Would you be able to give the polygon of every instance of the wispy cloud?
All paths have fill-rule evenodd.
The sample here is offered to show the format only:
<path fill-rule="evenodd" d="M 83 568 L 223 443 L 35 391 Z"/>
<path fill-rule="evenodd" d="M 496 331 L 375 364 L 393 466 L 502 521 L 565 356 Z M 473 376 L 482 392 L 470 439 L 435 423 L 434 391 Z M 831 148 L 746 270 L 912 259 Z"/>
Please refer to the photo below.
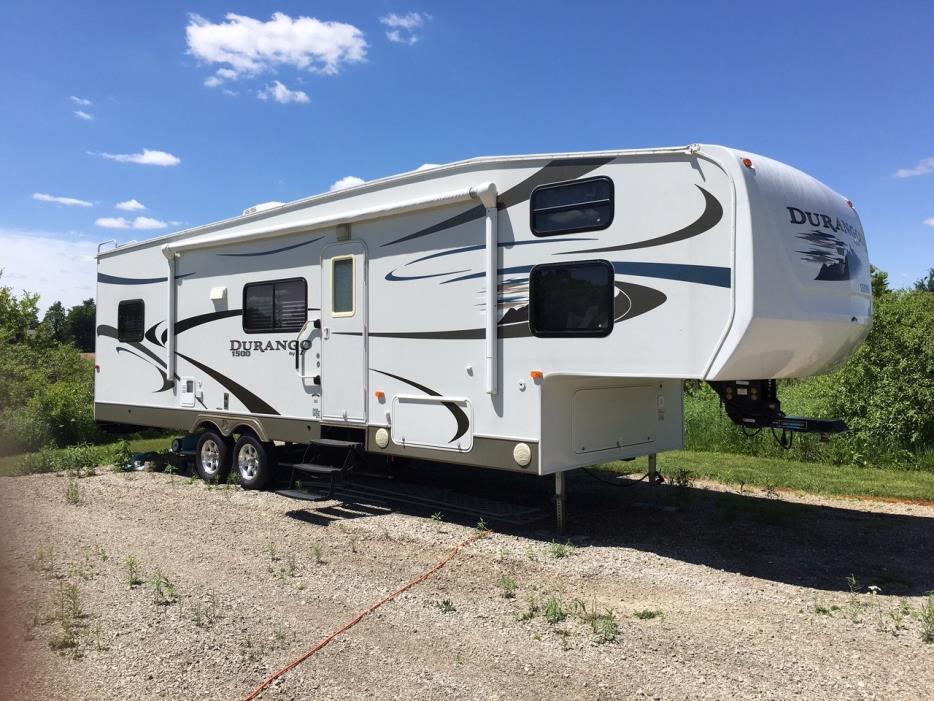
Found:
<path fill-rule="evenodd" d="M 363 184 L 365 181 L 361 178 L 354 176 L 346 176 L 334 182 L 331 186 L 329 190 L 333 192 Z"/>
<path fill-rule="evenodd" d="M 143 216 L 139 216 L 131 221 L 123 217 L 104 217 L 96 219 L 95 224 L 100 227 L 110 229 L 125 229 L 148 230 L 167 228 L 168 224 L 160 220 Z"/>
<path fill-rule="evenodd" d="M 83 120 L 90 121 L 94 119 L 94 116 L 82 110 L 74 110 L 73 113 L 76 117 Z"/>
<path fill-rule="evenodd" d="M 296 103 L 309 103 L 309 96 L 304 91 L 298 90 L 290 90 L 281 82 L 276 80 L 270 85 L 257 92 L 257 97 L 262 100 L 273 100 L 281 104 Z"/>
<path fill-rule="evenodd" d="M 416 44 L 421 38 L 419 31 L 431 18 L 430 14 L 416 12 L 410 12 L 403 15 L 393 13 L 379 18 L 379 21 L 387 27 L 386 36 L 391 42 L 412 45 Z"/>
<path fill-rule="evenodd" d="M 921 159 L 918 164 L 912 168 L 906 168 L 897 170 L 894 174 L 894 177 L 899 178 L 909 178 L 934 173 L 934 157 Z"/>
<path fill-rule="evenodd" d="M 86 208 L 91 207 L 92 203 L 88 201 L 71 197 L 57 196 L 37 192 L 32 195 L 32 199 L 39 201 L 58 204 L 66 206 L 74 206 Z"/>
<path fill-rule="evenodd" d="M 54 301 L 60 301 L 67 307 L 73 306 L 88 298 L 93 297 L 96 277 L 96 243 L 86 240 L 72 240 L 73 233 L 68 239 L 61 235 L 44 232 L 0 228 L 0 250 L 4 250 L 3 263 L 4 271 L 0 283 L 9 285 L 19 290 L 25 290 L 40 294 L 40 311 L 44 312 Z"/>
<path fill-rule="evenodd" d="M 321 21 L 313 17 L 293 17 L 276 11 L 268 22 L 229 12 L 223 22 L 213 23 L 198 14 L 190 15 L 186 33 L 189 53 L 207 63 L 221 66 L 204 83 L 209 87 L 216 87 L 226 82 L 267 72 L 279 66 L 287 66 L 324 74 L 337 74 L 343 64 L 365 61 L 367 45 L 363 32 L 352 24 L 332 21 Z"/>
<path fill-rule="evenodd" d="M 125 211 L 139 211 L 147 209 L 142 203 L 135 199 L 131 199 L 129 200 L 123 201 L 117 204 L 115 208 Z"/>
<path fill-rule="evenodd" d="M 934 227 L 934 217 L 931 217 L 924 220 L 923 223 L 924 224 L 928 226 Z"/>
<path fill-rule="evenodd" d="M 72 103 L 80 107 L 89 107 L 93 105 L 91 100 L 72 95 L 69 99 L 73 102 Z"/>
<path fill-rule="evenodd" d="M 151 165 L 164 167 L 175 166 L 181 163 L 181 159 L 170 153 L 162 151 L 144 148 L 142 152 L 131 154 L 123 154 L 101 153 L 87 152 L 91 155 L 98 155 L 106 159 L 122 163 L 132 163 L 144 165 Z"/>

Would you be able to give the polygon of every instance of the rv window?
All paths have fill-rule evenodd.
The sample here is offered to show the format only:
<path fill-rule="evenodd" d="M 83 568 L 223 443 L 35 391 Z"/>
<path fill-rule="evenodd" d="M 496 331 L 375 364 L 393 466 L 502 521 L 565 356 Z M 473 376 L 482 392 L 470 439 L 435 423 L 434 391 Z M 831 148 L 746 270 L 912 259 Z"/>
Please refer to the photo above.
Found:
<path fill-rule="evenodd" d="M 141 300 L 132 300 L 128 301 L 121 301 L 118 305 L 118 340 L 121 342 L 137 342 L 143 340 L 144 334 L 144 302 Z"/>
<path fill-rule="evenodd" d="M 541 186 L 534 190 L 531 196 L 531 231 L 537 236 L 550 236 L 571 232 L 601 230 L 607 228 L 612 222 L 614 210 L 613 203 L 613 182 L 607 177 L 598 177 L 589 179 Z"/>
<path fill-rule="evenodd" d="M 530 329 L 535 336 L 545 337 L 585 336 L 596 337 L 606 336 L 612 331 L 614 316 L 614 270 L 608 261 L 586 261 L 580 262 L 538 265 L 530 272 L 529 291 L 530 298 L 529 317 Z"/>
<path fill-rule="evenodd" d="M 243 330 L 249 332 L 281 332 L 300 331 L 307 318 L 307 285 L 304 279 L 287 280 L 248 284 L 244 287 Z"/>
<path fill-rule="evenodd" d="M 332 316 L 352 316 L 354 312 L 354 260 L 352 256 L 332 259 Z"/>

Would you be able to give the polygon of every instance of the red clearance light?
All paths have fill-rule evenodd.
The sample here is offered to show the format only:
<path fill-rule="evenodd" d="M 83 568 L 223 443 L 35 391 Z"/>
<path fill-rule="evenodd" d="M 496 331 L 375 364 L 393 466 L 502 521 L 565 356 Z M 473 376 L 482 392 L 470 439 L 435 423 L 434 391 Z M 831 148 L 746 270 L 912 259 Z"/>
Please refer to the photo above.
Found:
<path fill-rule="evenodd" d="M 98 373 L 100 372 L 100 366 L 101 365 L 97 364 L 95 366 L 95 372 Z"/>
<path fill-rule="evenodd" d="M 753 163 L 751 159 L 747 157 L 742 159 L 742 162 L 744 166 L 750 169 L 754 168 L 753 167 Z"/>
<path fill-rule="evenodd" d="M 847 200 L 847 205 L 851 208 L 855 207 L 854 206 L 852 201 L 851 200 Z"/>

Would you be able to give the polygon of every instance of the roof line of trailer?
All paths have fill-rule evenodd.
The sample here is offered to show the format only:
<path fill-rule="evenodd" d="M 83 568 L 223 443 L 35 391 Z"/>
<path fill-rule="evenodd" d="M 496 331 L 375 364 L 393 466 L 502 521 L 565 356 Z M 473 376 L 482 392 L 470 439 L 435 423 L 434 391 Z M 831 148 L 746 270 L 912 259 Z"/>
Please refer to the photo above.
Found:
<path fill-rule="evenodd" d="M 345 198 L 381 188 L 390 183 L 400 183 L 429 175 L 434 176 L 471 166 L 529 161 L 589 157 L 620 157 L 679 153 L 692 154 L 701 150 L 699 143 L 685 146 L 642 149 L 592 151 L 586 152 L 567 152 L 505 156 L 475 157 L 420 170 L 415 170 L 376 179 L 334 192 L 320 193 L 286 203 L 280 206 L 246 215 L 240 215 L 141 241 L 134 241 L 103 251 L 98 250 L 97 259 L 106 258 L 119 253 L 145 248 L 175 240 L 209 233 L 228 226 L 250 223 L 312 205 Z"/>

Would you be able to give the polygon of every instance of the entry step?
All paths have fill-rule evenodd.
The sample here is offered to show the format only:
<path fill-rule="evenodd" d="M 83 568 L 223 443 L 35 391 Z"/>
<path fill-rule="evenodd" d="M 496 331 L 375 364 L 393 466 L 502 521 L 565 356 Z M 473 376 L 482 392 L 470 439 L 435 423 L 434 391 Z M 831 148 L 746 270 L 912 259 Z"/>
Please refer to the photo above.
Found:
<path fill-rule="evenodd" d="M 306 473 L 320 475 L 331 475 L 342 472 L 342 468 L 333 466 L 310 463 L 298 463 L 283 466 Z"/>
<path fill-rule="evenodd" d="M 308 442 L 311 444 L 324 447 L 341 448 L 361 448 L 363 444 L 358 441 L 351 441 L 327 438 L 312 439 Z"/>
<path fill-rule="evenodd" d="M 320 501 L 329 499 L 328 494 L 297 489 L 281 489 L 274 492 L 277 494 L 289 498 L 310 501 Z"/>

